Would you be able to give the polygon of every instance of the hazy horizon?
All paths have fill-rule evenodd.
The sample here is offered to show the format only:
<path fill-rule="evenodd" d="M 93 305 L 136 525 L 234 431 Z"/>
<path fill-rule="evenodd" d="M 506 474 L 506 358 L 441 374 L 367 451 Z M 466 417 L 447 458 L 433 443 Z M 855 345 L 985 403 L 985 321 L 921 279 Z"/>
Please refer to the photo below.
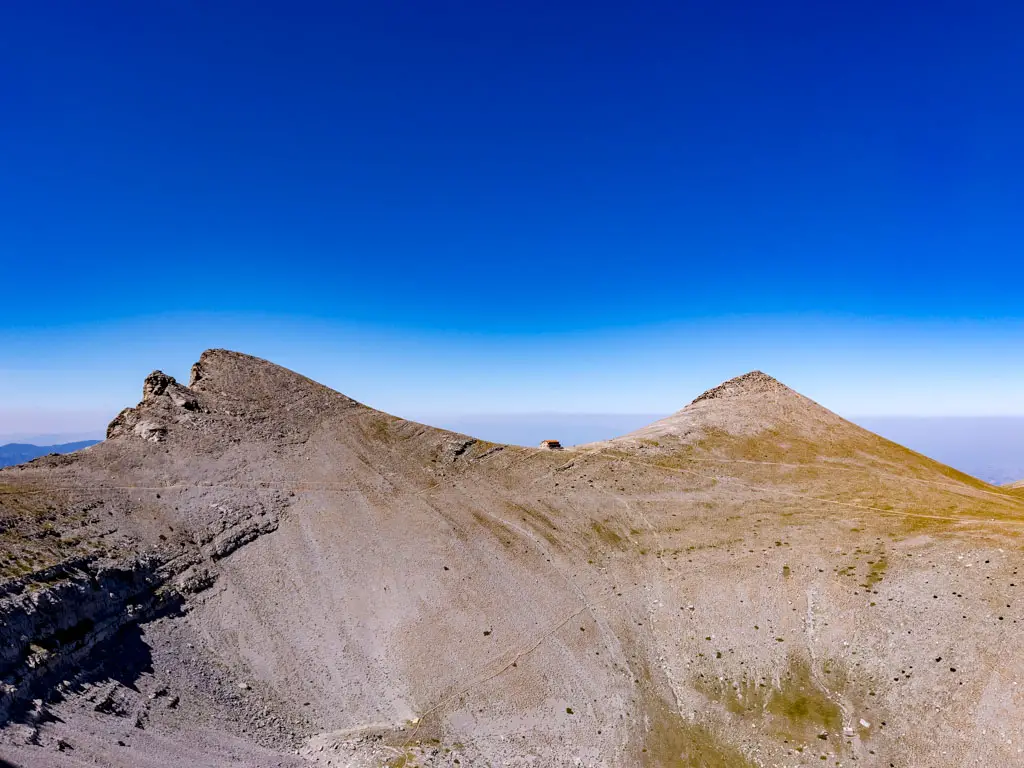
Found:
<path fill-rule="evenodd" d="M 993 484 L 1001 484 L 1024 479 L 1024 416 L 846 416 L 850 421 L 923 454 Z M 552 437 L 567 445 L 575 445 L 618 437 L 670 414 L 611 414 L 549 413 L 492 414 L 434 414 L 411 419 L 490 441 L 530 446 Z M 8 443 L 27 443 L 37 445 L 52 445 L 90 439 L 104 439 L 105 423 L 92 430 L 73 432 L 0 432 L 0 445 Z"/>

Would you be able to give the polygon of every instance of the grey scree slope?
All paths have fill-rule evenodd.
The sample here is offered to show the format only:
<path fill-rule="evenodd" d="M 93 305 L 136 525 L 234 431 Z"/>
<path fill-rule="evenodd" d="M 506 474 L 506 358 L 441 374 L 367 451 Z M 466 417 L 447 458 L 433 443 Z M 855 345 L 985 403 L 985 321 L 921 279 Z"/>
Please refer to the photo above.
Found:
<path fill-rule="evenodd" d="M 15 766 L 704 766 L 1014 766 L 1024 764 L 1021 541 L 1024 489 L 995 488 L 867 432 L 758 372 L 724 383 L 662 421 L 620 438 L 557 452 L 492 444 L 385 415 L 276 365 L 238 353 L 212 349 L 201 356 L 187 387 L 158 372 L 145 379 L 143 401 L 111 422 L 107 441 L 73 455 L 47 457 L 0 471 L 0 757 Z"/>

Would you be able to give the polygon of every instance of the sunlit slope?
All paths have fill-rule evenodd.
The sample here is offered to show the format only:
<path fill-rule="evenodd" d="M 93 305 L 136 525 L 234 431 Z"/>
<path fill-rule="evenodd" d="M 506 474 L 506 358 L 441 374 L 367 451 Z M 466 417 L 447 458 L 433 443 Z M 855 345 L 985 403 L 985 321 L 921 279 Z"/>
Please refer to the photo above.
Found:
<path fill-rule="evenodd" d="M 754 371 L 707 391 L 678 413 L 621 438 L 587 447 L 602 452 L 621 452 L 632 461 L 643 461 L 695 477 L 715 478 L 749 491 L 761 487 L 781 498 L 825 500 L 835 505 L 835 512 L 918 515 L 937 520 L 963 515 L 991 519 L 1016 515 L 1016 501 L 999 489 L 883 438 L 845 420 L 765 374 Z"/>
<path fill-rule="evenodd" d="M 1024 736 L 1015 682 L 1024 671 L 1015 640 L 1022 617 L 1015 599 L 1024 497 L 982 483 L 858 428 L 761 373 L 748 374 L 710 391 L 675 415 L 616 440 L 558 452 L 496 445 L 385 415 L 278 366 L 234 352 L 204 352 L 187 387 L 156 373 L 146 381 L 143 403 L 114 420 L 108 441 L 85 452 L 0 472 L 10 548 L 18 553 L 17 593 L 31 606 L 30 590 L 60 598 L 53 581 L 31 575 L 61 562 L 151 563 L 151 592 L 125 588 L 125 604 L 141 605 L 115 637 L 87 634 L 92 660 L 61 668 L 61 677 L 83 675 L 89 684 L 52 707 L 54 714 L 23 741 L 24 715 L 1 733 L 0 748 L 25 765 L 158 764 L 156 754 L 194 762 L 200 733 L 207 765 L 287 764 L 373 766 L 559 765 L 587 766 L 1014 765 Z M 115 690 L 125 703 L 112 713 L 88 698 L 114 678 L 101 663 L 116 657 L 139 620 L 147 663 Z M 57 665 L 64 648 L 42 618 L 29 646 L 51 650 L 39 663 Z M 27 679 L 14 653 L 6 673 Z M 161 620 L 157 607 L 179 606 Z"/>

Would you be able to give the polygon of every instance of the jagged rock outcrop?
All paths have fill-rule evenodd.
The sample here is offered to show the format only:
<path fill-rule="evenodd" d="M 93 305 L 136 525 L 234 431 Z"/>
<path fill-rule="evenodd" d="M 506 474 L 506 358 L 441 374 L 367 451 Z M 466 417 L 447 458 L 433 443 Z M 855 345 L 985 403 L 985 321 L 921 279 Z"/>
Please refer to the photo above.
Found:
<path fill-rule="evenodd" d="M 190 413 L 201 410 L 199 398 L 192 390 L 177 383 L 175 379 L 159 371 L 155 371 L 145 378 L 143 386 L 143 399 L 137 407 L 123 409 L 108 426 L 106 434 L 107 440 L 127 436 L 135 436 L 150 442 L 161 442 L 172 424 L 189 422 L 192 418 Z"/>

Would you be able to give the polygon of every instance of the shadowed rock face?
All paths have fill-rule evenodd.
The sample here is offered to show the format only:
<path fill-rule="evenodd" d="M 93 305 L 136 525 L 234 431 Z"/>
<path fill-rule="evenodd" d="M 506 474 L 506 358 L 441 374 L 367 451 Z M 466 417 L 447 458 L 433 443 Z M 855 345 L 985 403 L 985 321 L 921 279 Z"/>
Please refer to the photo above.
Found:
<path fill-rule="evenodd" d="M 1016 765 L 1022 744 L 1018 590 L 1024 498 L 1017 490 L 994 488 L 858 428 L 758 371 L 711 389 L 675 415 L 618 439 L 555 452 L 493 444 L 385 415 L 265 360 L 213 349 L 195 363 L 188 387 L 157 371 L 145 379 L 142 402 L 115 417 L 105 442 L 77 455 L 47 457 L 0 473 L 0 757 L 18 765 L 657 766 L 894 765 Z"/>

